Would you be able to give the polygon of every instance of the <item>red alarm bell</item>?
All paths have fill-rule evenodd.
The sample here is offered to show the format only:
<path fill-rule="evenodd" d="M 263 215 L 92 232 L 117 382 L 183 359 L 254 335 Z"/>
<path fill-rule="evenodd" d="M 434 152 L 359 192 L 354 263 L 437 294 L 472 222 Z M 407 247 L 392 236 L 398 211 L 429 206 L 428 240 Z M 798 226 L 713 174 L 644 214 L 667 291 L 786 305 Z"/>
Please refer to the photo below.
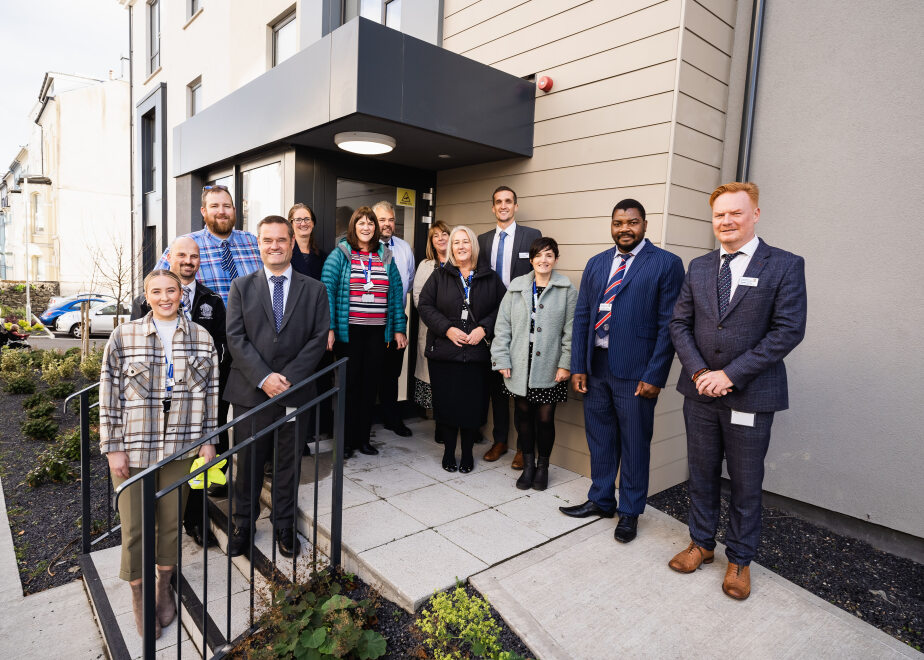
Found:
<path fill-rule="evenodd" d="M 553 86 L 553 81 L 550 77 L 546 76 L 541 76 L 538 82 L 538 88 L 542 91 L 547 92 L 551 90 Z"/>

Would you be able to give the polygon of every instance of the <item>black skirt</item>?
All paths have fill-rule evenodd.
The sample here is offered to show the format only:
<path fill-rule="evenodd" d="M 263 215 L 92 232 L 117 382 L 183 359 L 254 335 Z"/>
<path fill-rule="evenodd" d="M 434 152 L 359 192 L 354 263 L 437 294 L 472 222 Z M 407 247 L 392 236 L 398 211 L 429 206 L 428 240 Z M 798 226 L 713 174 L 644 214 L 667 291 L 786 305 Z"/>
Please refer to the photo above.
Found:
<path fill-rule="evenodd" d="M 487 362 L 456 362 L 428 359 L 435 421 L 451 426 L 468 429 L 478 429 L 486 423 L 489 397 L 489 381 L 490 371 Z"/>

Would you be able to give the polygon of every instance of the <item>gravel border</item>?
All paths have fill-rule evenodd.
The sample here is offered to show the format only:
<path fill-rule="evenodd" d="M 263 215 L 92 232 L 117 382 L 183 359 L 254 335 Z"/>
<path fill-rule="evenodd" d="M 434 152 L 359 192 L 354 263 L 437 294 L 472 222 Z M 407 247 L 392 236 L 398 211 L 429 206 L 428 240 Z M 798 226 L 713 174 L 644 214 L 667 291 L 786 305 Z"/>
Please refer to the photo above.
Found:
<path fill-rule="evenodd" d="M 924 647 L 924 565 L 877 549 L 865 542 L 838 534 L 781 509 L 764 506 L 762 532 L 756 562 L 841 609 L 858 617 L 919 651 Z M 686 523 L 689 510 L 687 483 L 685 482 L 648 498 L 648 504 Z M 716 540 L 724 543 L 728 509 L 728 496 L 723 494 L 721 500 L 721 516 Z"/>

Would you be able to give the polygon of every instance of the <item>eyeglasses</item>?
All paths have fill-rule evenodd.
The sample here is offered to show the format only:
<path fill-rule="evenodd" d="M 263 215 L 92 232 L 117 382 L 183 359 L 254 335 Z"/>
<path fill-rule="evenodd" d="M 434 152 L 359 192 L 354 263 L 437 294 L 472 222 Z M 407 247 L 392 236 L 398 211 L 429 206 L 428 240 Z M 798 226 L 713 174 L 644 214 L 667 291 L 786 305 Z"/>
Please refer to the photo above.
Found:
<path fill-rule="evenodd" d="M 203 191 L 219 190 L 230 193 L 228 186 L 217 184 L 213 185 L 207 185 L 202 188 Z"/>
<path fill-rule="evenodd" d="M 308 217 L 304 218 L 297 218 L 293 219 L 293 224 L 304 224 L 313 223 L 313 219 L 311 217 Z"/>

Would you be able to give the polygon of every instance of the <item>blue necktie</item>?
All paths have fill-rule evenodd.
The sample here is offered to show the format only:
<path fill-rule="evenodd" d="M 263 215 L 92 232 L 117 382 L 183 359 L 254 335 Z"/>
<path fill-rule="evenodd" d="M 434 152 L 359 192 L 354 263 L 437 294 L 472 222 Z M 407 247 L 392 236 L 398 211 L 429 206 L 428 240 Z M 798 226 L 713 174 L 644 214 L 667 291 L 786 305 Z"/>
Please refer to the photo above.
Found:
<path fill-rule="evenodd" d="M 232 280 L 238 277 L 238 273 L 230 250 L 229 244 L 227 240 L 223 240 L 220 247 L 222 268 L 228 273 L 230 279 Z"/>
<path fill-rule="evenodd" d="M 731 261 L 741 253 L 739 252 L 722 255 L 723 262 L 720 269 L 718 279 L 718 295 L 719 317 L 721 318 L 725 313 L 730 301 L 731 280 L 730 265 Z"/>
<path fill-rule="evenodd" d="M 618 252 L 617 256 L 622 259 L 608 283 L 602 297 L 602 303 L 611 305 L 616 295 L 616 291 L 622 280 L 626 269 L 626 261 L 634 255 L 632 253 L 624 254 Z M 611 318 L 612 311 L 601 311 L 598 306 L 598 310 L 595 325 L 595 331 L 598 337 L 602 339 L 608 336 L 609 326 L 607 322 Z"/>
<path fill-rule="evenodd" d="M 284 276 L 272 276 L 268 279 L 274 284 L 273 297 L 273 309 L 276 333 L 280 330 L 284 313 L 284 283 L 287 278 Z"/>
<path fill-rule="evenodd" d="M 499 277 L 503 278 L 504 250 L 504 244 L 506 236 L 506 232 L 502 231 L 499 236 L 498 246 L 495 263 L 495 271 Z"/>

